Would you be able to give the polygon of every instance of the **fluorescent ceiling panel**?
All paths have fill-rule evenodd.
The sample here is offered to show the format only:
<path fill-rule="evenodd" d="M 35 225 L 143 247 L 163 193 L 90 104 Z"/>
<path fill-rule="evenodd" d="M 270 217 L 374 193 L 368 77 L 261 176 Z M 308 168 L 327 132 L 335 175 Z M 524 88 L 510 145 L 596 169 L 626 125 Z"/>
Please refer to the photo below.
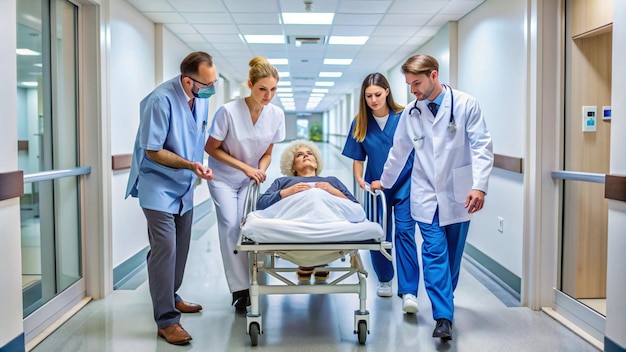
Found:
<path fill-rule="evenodd" d="M 276 58 L 274 59 L 268 59 L 269 62 L 273 65 L 288 65 L 288 59 L 284 58 Z"/>
<path fill-rule="evenodd" d="M 243 35 L 247 43 L 254 44 L 284 44 L 285 42 L 285 37 L 282 35 Z"/>
<path fill-rule="evenodd" d="M 330 44 L 339 45 L 362 45 L 366 43 L 369 38 L 368 36 L 330 36 L 328 43 Z"/>
<path fill-rule="evenodd" d="M 310 24 L 325 25 L 332 24 L 334 16 L 334 13 L 310 13 L 282 13 L 283 24 Z"/>
<path fill-rule="evenodd" d="M 341 77 L 343 73 L 341 72 L 320 72 L 319 75 L 319 77 L 327 77 L 336 78 Z"/>
<path fill-rule="evenodd" d="M 326 65 L 349 65 L 352 63 L 352 59 L 324 59 L 324 62 L 322 62 Z"/>

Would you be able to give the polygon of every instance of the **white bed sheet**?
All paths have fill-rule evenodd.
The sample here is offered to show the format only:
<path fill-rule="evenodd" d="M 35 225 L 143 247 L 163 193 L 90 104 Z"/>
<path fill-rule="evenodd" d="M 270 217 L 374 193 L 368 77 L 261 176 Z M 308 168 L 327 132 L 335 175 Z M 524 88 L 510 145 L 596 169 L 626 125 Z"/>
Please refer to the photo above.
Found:
<path fill-rule="evenodd" d="M 257 243 L 320 243 L 343 242 L 375 240 L 382 241 L 385 237 L 381 226 L 366 219 L 365 213 L 360 204 L 332 195 L 322 189 L 312 188 L 312 189 L 287 197 L 267 208 L 249 213 L 242 228 L 242 235 Z"/>

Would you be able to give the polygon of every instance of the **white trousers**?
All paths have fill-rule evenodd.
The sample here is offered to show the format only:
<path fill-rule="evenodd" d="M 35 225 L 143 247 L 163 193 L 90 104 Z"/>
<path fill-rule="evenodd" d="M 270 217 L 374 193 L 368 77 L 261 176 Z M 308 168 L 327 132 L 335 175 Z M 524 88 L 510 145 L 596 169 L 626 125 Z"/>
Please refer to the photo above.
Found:
<path fill-rule="evenodd" d="M 209 190 L 214 203 L 216 211 L 221 253 L 227 281 L 230 291 L 234 292 L 248 289 L 250 285 L 250 272 L 247 252 L 242 252 L 234 253 L 238 239 L 240 230 L 240 222 L 243 214 L 244 202 L 249 184 L 249 180 L 243 181 L 245 182 L 237 187 L 218 181 L 213 180 L 208 182 Z"/>

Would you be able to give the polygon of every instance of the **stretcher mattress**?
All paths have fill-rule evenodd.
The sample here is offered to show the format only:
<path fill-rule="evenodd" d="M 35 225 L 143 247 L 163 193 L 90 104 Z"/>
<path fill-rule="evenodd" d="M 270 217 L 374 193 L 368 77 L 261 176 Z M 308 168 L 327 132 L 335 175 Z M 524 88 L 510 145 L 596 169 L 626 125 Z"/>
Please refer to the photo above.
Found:
<path fill-rule="evenodd" d="M 313 188 L 285 198 L 265 209 L 253 211 L 248 214 L 241 230 L 243 236 L 257 243 L 318 243 L 366 241 L 370 240 L 381 241 L 386 237 L 379 224 L 367 220 L 363 209 L 360 204 L 333 195 L 321 189 Z"/>

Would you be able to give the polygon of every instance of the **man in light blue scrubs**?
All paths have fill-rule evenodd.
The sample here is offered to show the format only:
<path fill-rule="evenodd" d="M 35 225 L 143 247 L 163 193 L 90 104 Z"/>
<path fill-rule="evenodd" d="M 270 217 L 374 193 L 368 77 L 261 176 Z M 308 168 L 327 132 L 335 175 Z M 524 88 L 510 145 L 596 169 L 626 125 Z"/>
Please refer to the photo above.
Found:
<path fill-rule="evenodd" d="M 155 321 L 158 327 L 158 334 L 172 344 L 187 344 L 192 338 L 180 324 L 181 313 L 194 313 L 203 309 L 200 305 L 184 301 L 176 293 L 182 283 L 190 242 L 193 213 L 194 182 L 197 176 L 208 181 L 214 178 L 211 169 L 203 167 L 205 135 L 208 117 L 208 98 L 215 93 L 216 69 L 211 56 L 204 52 L 192 52 L 180 64 L 181 74 L 161 84 L 140 102 L 140 124 L 137 133 L 126 195 L 137 197 L 147 219 L 150 248 L 147 257 L 147 268 Z"/>

